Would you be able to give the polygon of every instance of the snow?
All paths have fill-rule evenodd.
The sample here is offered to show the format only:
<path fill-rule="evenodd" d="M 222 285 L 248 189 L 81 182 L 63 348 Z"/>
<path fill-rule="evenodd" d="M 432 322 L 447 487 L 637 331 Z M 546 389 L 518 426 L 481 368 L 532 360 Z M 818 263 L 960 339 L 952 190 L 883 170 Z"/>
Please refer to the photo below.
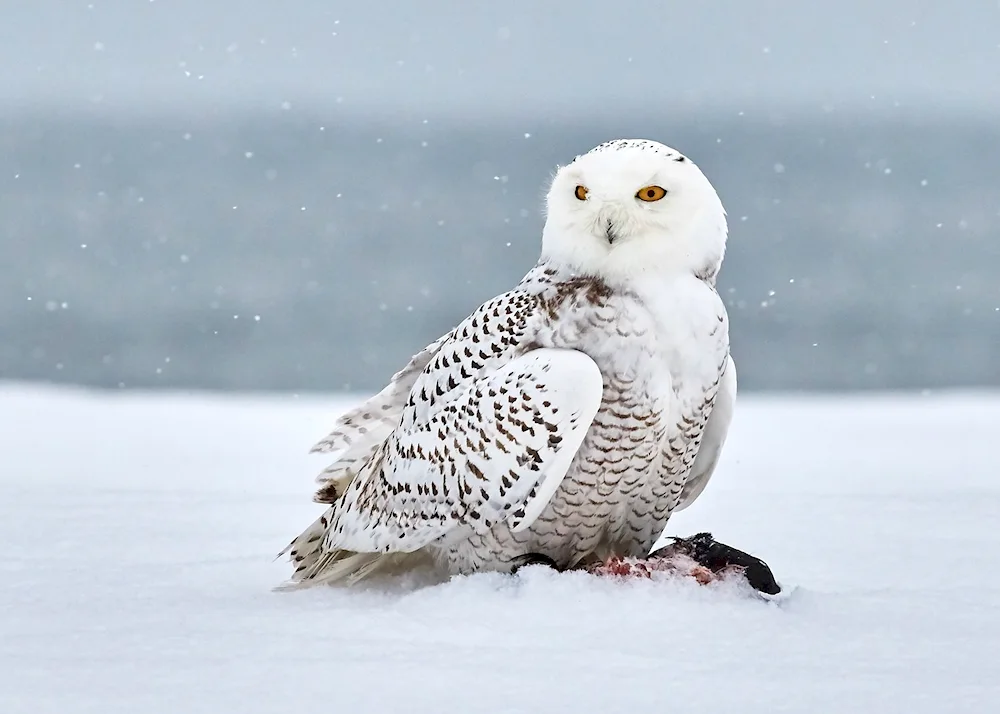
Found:
<path fill-rule="evenodd" d="M 423 589 L 404 583 L 378 590 L 272 593 L 289 568 L 273 556 L 318 513 L 309 493 L 323 459 L 305 453 L 350 399 L 111 394 L 0 384 L 0 574 L 0 711 L 11 714 L 54 712 L 393 712 L 886 712 L 995 711 L 1000 700 L 995 647 L 1000 638 L 1000 479 L 997 474 L 1000 395 L 961 394 L 919 397 L 742 397 L 720 470 L 697 503 L 671 520 L 670 533 L 711 530 L 719 539 L 764 558 L 791 592 L 781 603 L 760 602 L 733 586 L 705 587 L 679 582 L 617 582 L 532 568 L 519 577 L 478 575 Z"/>

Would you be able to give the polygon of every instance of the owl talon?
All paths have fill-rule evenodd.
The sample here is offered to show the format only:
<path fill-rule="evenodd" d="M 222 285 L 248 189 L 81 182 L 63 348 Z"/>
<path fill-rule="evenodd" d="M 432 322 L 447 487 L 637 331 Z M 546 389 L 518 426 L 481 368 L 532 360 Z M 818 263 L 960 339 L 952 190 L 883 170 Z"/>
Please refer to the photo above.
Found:
<path fill-rule="evenodd" d="M 673 543 L 653 553 L 650 557 L 661 557 L 676 553 L 686 555 L 715 574 L 732 567 L 742 569 L 747 580 L 754 589 L 770 595 L 778 594 L 781 590 L 768 566 L 763 560 L 715 540 L 710 533 L 699 533 L 687 538 L 675 538 Z"/>
<path fill-rule="evenodd" d="M 538 553 L 528 553 L 516 557 L 512 559 L 513 567 L 512 565 L 511 574 L 516 574 L 520 569 L 530 565 L 544 565 L 558 571 L 560 570 L 557 564 L 551 557 Z"/>

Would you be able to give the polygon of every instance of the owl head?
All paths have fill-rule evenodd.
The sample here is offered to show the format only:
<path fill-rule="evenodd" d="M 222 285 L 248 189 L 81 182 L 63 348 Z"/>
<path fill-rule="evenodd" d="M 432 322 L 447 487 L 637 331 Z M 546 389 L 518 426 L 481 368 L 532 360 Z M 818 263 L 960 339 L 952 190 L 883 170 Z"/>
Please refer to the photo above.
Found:
<path fill-rule="evenodd" d="M 727 235 L 726 213 L 713 186 L 694 163 L 674 149 L 649 140 L 614 140 L 598 146 L 557 170 L 546 196 L 546 216 L 542 245 L 543 258 L 564 264 L 579 273 L 596 275 L 616 284 L 638 276 L 689 272 L 714 282 L 724 255 Z"/>

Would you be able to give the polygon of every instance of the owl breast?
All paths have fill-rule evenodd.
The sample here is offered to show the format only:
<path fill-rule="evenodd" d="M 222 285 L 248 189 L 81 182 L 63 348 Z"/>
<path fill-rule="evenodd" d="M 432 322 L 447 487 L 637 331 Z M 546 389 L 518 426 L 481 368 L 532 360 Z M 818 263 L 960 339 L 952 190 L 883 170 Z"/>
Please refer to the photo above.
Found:
<path fill-rule="evenodd" d="M 654 318 L 640 301 L 630 295 L 614 295 L 583 312 L 578 342 L 559 345 L 584 351 L 598 364 L 605 381 L 601 407 L 561 487 L 537 524 L 536 532 L 541 540 L 554 535 L 555 545 L 564 559 L 571 562 L 608 553 L 645 555 L 662 530 L 669 514 L 669 485 L 656 482 L 670 419 L 672 387 L 668 355 L 662 348 Z"/>
<path fill-rule="evenodd" d="M 657 483 L 668 427 L 672 389 L 668 360 L 657 339 L 655 320 L 638 300 L 629 296 L 606 294 L 596 300 L 584 290 L 562 305 L 550 333 L 542 335 L 542 345 L 584 351 L 598 364 L 605 381 L 601 407 L 563 482 L 532 527 L 515 535 L 504 522 L 484 534 L 466 534 L 446 550 L 452 572 L 508 568 L 511 559 L 528 552 L 540 552 L 567 566 L 611 553 L 644 556 L 660 534 L 670 513 L 670 484 Z"/>

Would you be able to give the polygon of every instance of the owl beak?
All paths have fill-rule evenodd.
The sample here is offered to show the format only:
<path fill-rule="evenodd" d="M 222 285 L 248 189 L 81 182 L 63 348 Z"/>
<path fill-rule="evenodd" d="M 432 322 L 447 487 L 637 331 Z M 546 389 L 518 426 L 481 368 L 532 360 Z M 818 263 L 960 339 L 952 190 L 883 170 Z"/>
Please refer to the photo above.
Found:
<path fill-rule="evenodd" d="M 615 228 L 614 224 L 609 218 L 605 225 L 605 235 L 607 242 L 608 240 L 609 245 L 613 245 L 618 238 Z"/>

